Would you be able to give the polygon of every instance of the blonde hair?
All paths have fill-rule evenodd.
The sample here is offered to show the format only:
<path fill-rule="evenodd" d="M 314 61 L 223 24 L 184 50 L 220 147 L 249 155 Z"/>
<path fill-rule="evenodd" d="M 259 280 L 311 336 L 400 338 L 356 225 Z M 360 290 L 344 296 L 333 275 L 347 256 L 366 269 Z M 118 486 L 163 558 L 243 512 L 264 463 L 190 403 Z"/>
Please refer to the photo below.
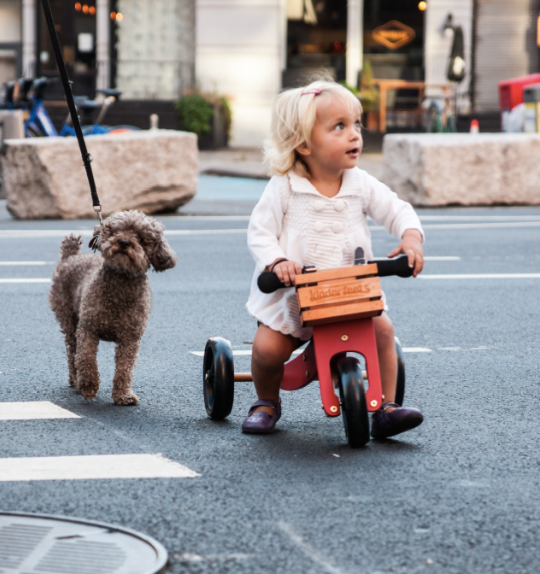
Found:
<path fill-rule="evenodd" d="M 284 175 L 292 169 L 304 177 L 307 173 L 307 168 L 296 148 L 304 143 L 309 147 L 311 143 L 311 135 L 316 119 L 316 99 L 325 94 L 341 98 L 348 103 L 351 107 L 358 106 L 362 112 L 361 104 L 358 98 L 347 88 L 335 82 L 323 80 L 317 80 L 306 86 L 285 91 L 276 98 L 273 109 L 270 136 L 264 143 L 265 160 L 268 164 L 271 175 Z"/>

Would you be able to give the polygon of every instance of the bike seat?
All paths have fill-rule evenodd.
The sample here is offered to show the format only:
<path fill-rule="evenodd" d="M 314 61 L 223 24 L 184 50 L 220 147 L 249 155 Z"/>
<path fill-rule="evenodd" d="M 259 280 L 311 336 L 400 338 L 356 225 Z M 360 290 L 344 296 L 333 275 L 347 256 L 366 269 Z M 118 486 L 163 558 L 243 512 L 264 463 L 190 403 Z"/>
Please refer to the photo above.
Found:
<path fill-rule="evenodd" d="M 103 94 L 108 97 L 110 96 L 114 97 L 118 99 L 122 93 L 122 90 L 116 89 L 110 89 L 100 88 L 95 91 Z"/>
<path fill-rule="evenodd" d="M 94 100 L 91 100 L 84 96 L 79 96 L 74 98 L 75 103 L 77 107 L 82 111 L 86 113 L 86 112 L 90 112 L 100 107 L 102 105 Z"/>

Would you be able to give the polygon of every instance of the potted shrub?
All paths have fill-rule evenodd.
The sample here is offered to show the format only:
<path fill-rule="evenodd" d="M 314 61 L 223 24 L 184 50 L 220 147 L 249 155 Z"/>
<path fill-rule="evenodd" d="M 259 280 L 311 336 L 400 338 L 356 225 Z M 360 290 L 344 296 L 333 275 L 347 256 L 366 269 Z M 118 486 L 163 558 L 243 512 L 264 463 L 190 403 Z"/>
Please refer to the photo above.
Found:
<path fill-rule="evenodd" d="M 358 96 L 361 100 L 365 116 L 365 126 L 367 129 L 376 131 L 378 130 L 379 116 L 378 112 L 379 100 L 379 91 L 373 80 L 373 73 L 370 61 L 365 59 L 364 61 L 360 84 L 360 89 L 358 92 Z"/>
<path fill-rule="evenodd" d="M 182 129 L 197 134 L 199 141 L 199 149 L 215 149 L 226 147 L 229 139 L 231 122 L 231 110 L 226 98 L 215 94 L 198 93 L 184 95 L 176 101 L 175 108 L 181 123 Z"/>

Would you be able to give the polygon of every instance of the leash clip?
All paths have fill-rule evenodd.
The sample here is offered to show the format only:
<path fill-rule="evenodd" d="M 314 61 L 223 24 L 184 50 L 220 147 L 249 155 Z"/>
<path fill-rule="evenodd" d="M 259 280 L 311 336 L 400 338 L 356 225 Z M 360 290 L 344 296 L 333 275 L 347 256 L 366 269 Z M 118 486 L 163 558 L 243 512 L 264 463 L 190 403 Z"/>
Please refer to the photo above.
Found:
<path fill-rule="evenodd" d="M 93 207 L 94 211 L 97 213 L 101 226 L 103 223 L 102 217 L 101 213 L 102 209 L 101 205 L 98 205 Z"/>

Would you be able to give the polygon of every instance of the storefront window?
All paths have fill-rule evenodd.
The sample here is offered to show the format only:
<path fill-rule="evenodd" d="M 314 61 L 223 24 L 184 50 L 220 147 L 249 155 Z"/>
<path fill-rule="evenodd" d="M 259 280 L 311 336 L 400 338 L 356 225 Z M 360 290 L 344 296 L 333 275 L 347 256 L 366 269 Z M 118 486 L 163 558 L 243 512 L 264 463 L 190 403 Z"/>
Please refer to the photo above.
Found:
<path fill-rule="evenodd" d="M 96 11 L 95 2 L 75 2 L 64 0 L 50 0 L 51 8 L 63 54 L 70 78 L 73 82 L 73 91 L 75 95 L 86 95 L 93 98 L 95 85 L 96 51 Z M 39 44 L 38 71 L 39 75 L 52 76 L 59 76 L 47 26 L 42 10 L 40 10 L 39 29 Z M 48 91 L 48 98 L 62 98 L 62 92 L 62 86 L 58 84 Z"/>
<path fill-rule="evenodd" d="M 401 79 L 415 81 L 422 81 L 424 77 L 423 55 L 424 43 L 424 23 L 425 11 L 419 6 L 419 0 L 364 0 L 364 58 L 370 61 L 374 77 L 384 79 Z"/>
<path fill-rule="evenodd" d="M 287 8 L 288 16 L 287 43 L 287 67 L 283 75 L 283 87 L 295 87 L 310 80 L 313 76 L 322 72 L 332 76 L 335 80 L 340 81 L 345 79 L 345 54 L 347 30 L 347 0 L 288 0 Z"/>

